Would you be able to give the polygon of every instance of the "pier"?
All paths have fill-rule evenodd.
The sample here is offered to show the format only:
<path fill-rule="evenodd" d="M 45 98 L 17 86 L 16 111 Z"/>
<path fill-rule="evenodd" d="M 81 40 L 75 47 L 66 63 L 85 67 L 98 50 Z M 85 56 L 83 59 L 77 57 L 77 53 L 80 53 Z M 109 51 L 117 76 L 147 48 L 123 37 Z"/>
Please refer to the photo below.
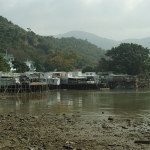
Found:
<path fill-rule="evenodd" d="M 5 81 L 5 84 L 1 84 L 0 87 L 0 93 L 4 93 L 2 94 L 9 93 L 22 93 L 27 92 L 25 93 L 36 92 L 40 92 L 52 90 L 56 89 L 60 89 L 77 90 L 81 90 L 96 89 L 100 89 L 100 84 L 91 83 L 83 82 L 70 82 L 67 84 L 62 84 L 58 85 L 48 84 L 45 82 L 29 82 L 18 84 L 17 82 L 15 85 L 15 83 L 11 85 L 9 84 L 10 82 L 7 79 L 2 81 Z"/>
<path fill-rule="evenodd" d="M 56 89 L 79 90 L 91 90 L 95 89 L 99 90 L 104 88 L 113 89 L 130 89 L 139 88 L 150 87 L 150 83 L 149 80 L 140 80 L 136 78 L 138 77 L 133 77 L 129 75 L 124 74 L 126 75 L 120 74 L 122 75 L 110 74 L 99 74 L 88 72 L 89 73 L 75 72 L 68 72 L 70 73 L 64 72 L 45 72 L 47 73 L 39 72 L 34 72 L 32 73 L 16 74 L 5 74 L 1 75 L 0 82 L 0 93 L 4 94 L 7 93 L 25 93 L 38 92 L 42 92 Z"/>

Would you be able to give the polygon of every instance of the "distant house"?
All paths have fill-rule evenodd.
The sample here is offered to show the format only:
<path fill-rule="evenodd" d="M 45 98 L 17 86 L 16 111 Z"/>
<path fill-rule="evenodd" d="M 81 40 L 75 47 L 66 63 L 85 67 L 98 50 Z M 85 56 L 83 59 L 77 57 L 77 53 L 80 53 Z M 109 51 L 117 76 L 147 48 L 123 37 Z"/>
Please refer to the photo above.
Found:
<path fill-rule="evenodd" d="M 26 65 L 29 67 L 29 72 L 35 72 L 36 70 L 35 65 L 34 67 L 34 62 L 33 61 L 29 61 L 28 58 L 26 62 L 25 60 Z"/>
<path fill-rule="evenodd" d="M 0 53 L 4 58 L 4 60 L 5 58 L 7 62 L 10 66 L 10 72 L 12 72 L 16 70 L 16 69 L 12 67 L 15 66 L 11 63 L 14 61 L 14 58 L 12 54 L 8 54 L 6 50 L 6 53 Z"/>

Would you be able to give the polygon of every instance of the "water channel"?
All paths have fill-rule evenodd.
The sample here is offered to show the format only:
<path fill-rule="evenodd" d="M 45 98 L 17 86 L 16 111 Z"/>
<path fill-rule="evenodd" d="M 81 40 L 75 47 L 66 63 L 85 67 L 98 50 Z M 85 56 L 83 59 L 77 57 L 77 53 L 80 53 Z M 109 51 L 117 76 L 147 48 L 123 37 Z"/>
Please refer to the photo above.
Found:
<path fill-rule="evenodd" d="M 60 114 L 64 113 L 77 114 L 79 113 L 83 115 L 90 116 L 110 116 L 118 117 L 123 118 L 121 117 L 133 118 L 138 117 L 150 119 L 150 89 L 142 89 L 138 90 L 122 90 L 118 91 L 114 90 L 110 91 L 90 90 L 55 90 L 46 92 L 25 94 L 26 93 L 12 95 L 8 94 L 0 95 L 0 114 L 6 114 L 10 112 L 14 112 L 17 114 L 31 113 L 32 114 L 40 114 L 45 113 Z"/>

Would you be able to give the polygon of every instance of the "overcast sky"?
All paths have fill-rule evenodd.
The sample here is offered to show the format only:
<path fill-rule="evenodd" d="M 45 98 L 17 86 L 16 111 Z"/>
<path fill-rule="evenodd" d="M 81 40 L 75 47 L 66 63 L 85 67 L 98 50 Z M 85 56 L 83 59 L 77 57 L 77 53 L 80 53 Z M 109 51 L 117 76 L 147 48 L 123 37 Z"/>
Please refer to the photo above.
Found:
<path fill-rule="evenodd" d="M 0 15 L 6 18 L 10 21 L 24 29 L 31 28 L 31 30 L 37 34 L 42 35 L 56 35 L 65 33 L 70 31 L 77 30 L 83 31 L 95 34 L 101 37 L 117 40 L 121 40 L 131 38 L 135 38 L 140 39 L 138 38 L 150 37 L 150 0 L 0 0 Z"/>

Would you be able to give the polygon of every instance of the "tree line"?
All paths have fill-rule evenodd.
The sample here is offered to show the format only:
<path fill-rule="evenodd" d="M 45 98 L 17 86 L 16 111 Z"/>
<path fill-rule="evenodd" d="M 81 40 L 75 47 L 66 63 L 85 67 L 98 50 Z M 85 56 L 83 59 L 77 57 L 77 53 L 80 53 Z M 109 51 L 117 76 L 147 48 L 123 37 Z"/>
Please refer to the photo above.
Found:
<path fill-rule="evenodd" d="M 145 48 L 140 45 L 135 44 L 131 43 L 123 43 L 118 46 L 119 47 L 114 47 L 106 52 L 105 56 L 107 56 L 107 60 L 106 58 L 103 58 L 100 60 L 96 69 L 100 71 L 113 71 L 117 73 L 122 73 L 132 75 L 137 75 L 137 74 L 150 72 L 150 50 L 147 48 Z"/>
<path fill-rule="evenodd" d="M 116 73 L 120 73 L 132 75 L 136 75 L 140 73 L 145 73 L 150 72 L 150 50 L 139 45 L 131 43 L 123 43 L 118 46 L 119 47 L 114 47 L 110 50 L 106 51 L 105 58 L 101 58 L 99 62 L 94 66 L 90 65 L 88 65 L 83 68 L 83 72 L 89 72 L 93 71 L 98 72 L 103 72 L 112 71 Z M 59 50 L 58 50 L 53 57 L 46 61 L 49 64 L 45 64 L 47 71 L 49 70 L 53 70 L 57 69 L 59 71 L 72 71 L 75 67 L 76 69 L 79 63 L 80 63 L 80 59 L 81 59 L 76 51 L 72 51 L 66 52 Z M 24 62 L 18 61 L 14 61 L 13 64 L 14 64 L 14 68 L 16 68 L 16 72 L 21 72 L 28 71 L 29 69 Z M 10 69 L 8 64 L 4 58 L 0 55 L 0 69 L 3 71 L 7 71 Z M 39 65 L 41 64 L 37 62 L 38 66 Z M 43 70 L 38 70 L 41 71 Z"/>

